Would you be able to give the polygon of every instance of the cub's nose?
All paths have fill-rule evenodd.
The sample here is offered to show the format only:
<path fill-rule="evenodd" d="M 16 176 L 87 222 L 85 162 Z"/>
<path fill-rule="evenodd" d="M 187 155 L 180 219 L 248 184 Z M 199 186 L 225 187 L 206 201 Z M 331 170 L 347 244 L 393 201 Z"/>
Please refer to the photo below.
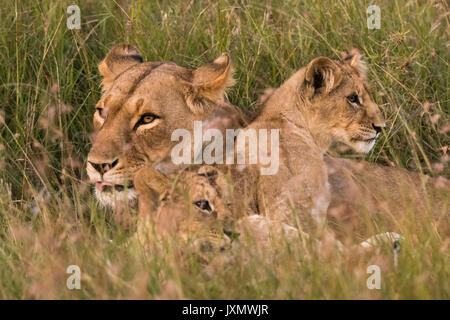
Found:
<path fill-rule="evenodd" d="M 119 162 L 118 159 L 117 159 L 110 163 L 97 163 L 89 161 L 88 161 L 96 171 L 103 175 L 104 174 L 108 171 L 117 166 L 118 162 Z"/>
<path fill-rule="evenodd" d="M 381 132 L 382 128 L 383 127 L 377 126 L 374 124 L 372 124 L 373 128 L 376 132 L 377 134 Z"/>

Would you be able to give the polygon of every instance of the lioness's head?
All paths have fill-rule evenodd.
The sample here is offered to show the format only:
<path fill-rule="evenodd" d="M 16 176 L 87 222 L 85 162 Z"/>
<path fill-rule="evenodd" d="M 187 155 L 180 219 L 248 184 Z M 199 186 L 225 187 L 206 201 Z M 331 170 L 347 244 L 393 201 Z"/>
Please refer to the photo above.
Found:
<path fill-rule="evenodd" d="M 316 138 L 316 142 L 326 148 L 334 141 L 343 142 L 359 152 L 367 153 L 371 150 L 381 130 L 386 124 L 378 106 L 372 98 L 366 79 L 366 68 L 361 59 L 359 53 L 347 56 L 342 60 L 333 60 L 326 57 L 319 57 L 312 60 L 307 66 L 302 68 L 288 80 L 267 99 L 266 104 L 271 100 L 282 99 L 292 99 L 293 103 L 304 119 L 304 126 L 308 127 Z"/>
<path fill-rule="evenodd" d="M 111 50 L 98 67 L 102 77 L 103 94 L 96 106 L 94 117 L 94 127 L 93 144 L 88 156 L 87 169 L 90 180 L 96 184 L 96 195 L 102 204 L 114 206 L 116 200 L 125 201 L 136 198 L 132 182 L 136 171 L 144 166 L 152 167 L 170 158 L 171 149 L 178 141 L 171 141 L 172 132 L 176 129 L 185 129 L 191 132 L 194 120 L 213 120 L 214 124 L 218 123 L 216 118 L 225 119 L 222 125 L 230 128 L 239 127 L 242 114 L 238 108 L 226 102 L 224 98 L 226 88 L 233 84 L 231 61 L 228 55 L 224 54 L 212 62 L 194 70 L 185 68 L 170 62 L 144 62 L 138 50 L 130 45 L 118 45 Z"/>

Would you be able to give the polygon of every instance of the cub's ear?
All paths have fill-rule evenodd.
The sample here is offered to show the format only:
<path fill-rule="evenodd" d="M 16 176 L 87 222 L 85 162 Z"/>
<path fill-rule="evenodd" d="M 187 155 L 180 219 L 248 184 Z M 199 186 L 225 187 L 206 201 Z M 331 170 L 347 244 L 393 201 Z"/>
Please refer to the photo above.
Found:
<path fill-rule="evenodd" d="M 305 77 L 305 82 L 310 85 L 314 89 L 314 93 L 321 91 L 328 93 L 338 86 L 342 79 L 342 73 L 339 67 L 330 59 L 326 57 L 319 57 L 314 59 L 310 62 L 306 68 Z"/>
<path fill-rule="evenodd" d="M 191 109 L 195 114 L 203 111 L 202 101 L 206 99 L 211 101 L 218 102 L 223 101 L 227 88 L 235 84 L 233 77 L 233 70 L 230 57 L 227 53 L 223 54 L 212 62 L 200 67 L 193 72 L 192 87 L 187 94 L 187 101 Z"/>
<path fill-rule="evenodd" d="M 165 176 L 155 169 L 151 168 L 141 168 L 136 174 L 133 182 L 136 192 L 139 197 L 139 212 L 143 211 L 142 210 L 141 204 L 146 207 L 144 211 L 149 210 L 150 207 L 154 209 L 158 207 L 159 203 L 165 196 L 170 189 L 171 185 L 171 182 L 169 178 Z"/>
<path fill-rule="evenodd" d="M 110 88 L 115 77 L 127 69 L 139 63 L 142 63 L 143 59 L 138 49 L 128 44 L 120 44 L 113 47 L 106 56 L 102 62 L 98 66 L 100 73 L 103 77 L 102 85 L 104 90 L 108 90 Z"/>
<path fill-rule="evenodd" d="M 366 77 L 367 73 L 367 67 L 366 65 L 362 59 L 362 55 L 356 49 L 352 49 L 352 56 L 346 57 L 348 58 L 343 60 L 347 63 L 348 63 L 358 71 L 362 77 Z"/>

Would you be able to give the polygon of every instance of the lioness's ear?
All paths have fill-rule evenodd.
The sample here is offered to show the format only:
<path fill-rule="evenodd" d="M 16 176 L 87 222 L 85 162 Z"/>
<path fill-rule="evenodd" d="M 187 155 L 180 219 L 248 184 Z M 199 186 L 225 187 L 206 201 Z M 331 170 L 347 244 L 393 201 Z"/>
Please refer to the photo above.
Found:
<path fill-rule="evenodd" d="M 308 65 L 306 69 L 305 76 L 305 81 L 313 87 L 315 92 L 323 90 L 328 93 L 338 86 L 342 79 L 342 73 L 340 69 L 331 59 L 324 57 L 318 57 L 311 61 Z"/>
<path fill-rule="evenodd" d="M 188 102 L 195 113 L 197 112 L 201 112 L 201 100 L 206 99 L 217 102 L 223 101 L 227 88 L 235 84 L 233 77 L 233 70 L 230 57 L 227 53 L 223 54 L 212 62 L 200 67 L 193 72 L 192 86 L 192 90 L 187 98 Z"/>
<path fill-rule="evenodd" d="M 110 88 L 113 81 L 115 77 L 127 69 L 143 61 L 141 54 L 138 49 L 128 44 L 120 44 L 113 47 L 106 56 L 102 62 L 98 66 L 100 73 L 103 77 L 102 85 L 104 90 L 108 90 Z"/>

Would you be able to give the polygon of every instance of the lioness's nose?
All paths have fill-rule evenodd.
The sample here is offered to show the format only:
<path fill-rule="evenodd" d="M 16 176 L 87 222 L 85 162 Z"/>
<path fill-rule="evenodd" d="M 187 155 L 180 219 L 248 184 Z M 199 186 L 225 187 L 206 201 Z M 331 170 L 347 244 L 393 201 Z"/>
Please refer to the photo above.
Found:
<path fill-rule="evenodd" d="M 103 175 L 104 174 L 108 171 L 115 167 L 118 163 L 118 159 L 117 159 L 110 163 L 97 163 L 89 161 L 88 161 L 96 171 Z"/>

